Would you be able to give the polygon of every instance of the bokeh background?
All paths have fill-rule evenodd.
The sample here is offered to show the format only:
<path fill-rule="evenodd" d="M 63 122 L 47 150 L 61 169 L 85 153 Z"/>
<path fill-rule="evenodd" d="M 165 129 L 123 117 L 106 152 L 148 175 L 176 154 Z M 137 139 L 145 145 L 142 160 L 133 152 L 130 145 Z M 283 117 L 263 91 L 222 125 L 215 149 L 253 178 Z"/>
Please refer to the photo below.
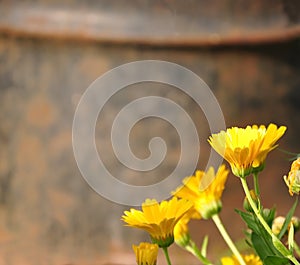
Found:
<path fill-rule="evenodd" d="M 299 133 L 300 129 L 300 7 L 298 1 L 258 1 L 140 0 L 36 1 L 1 0 L 0 5 L 0 241 L 0 264 L 10 265 L 77 264 L 134 264 L 134 257 L 130 246 L 148 238 L 146 234 L 124 226 L 120 218 L 124 210 L 129 208 L 105 199 L 92 190 L 84 180 L 77 167 L 72 148 L 72 123 L 75 110 L 82 94 L 95 79 L 106 72 L 124 63 L 147 59 L 171 61 L 188 68 L 201 77 L 209 86 L 218 100 L 223 112 L 227 126 L 245 126 L 249 124 L 267 124 L 271 122 L 289 127 L 286 134 L 280 141 L 280 148 L 291 152 L 300 153 Z M 157 84 L 142 84 L 128 87 L 114 96 L 99 115 L 96 131 L 96 143 L 101 157 L 112 174 L 121 180 L 135 185 L 147 185 L 158 181 L 174 169 L 180 153 L 179 139 L 174 128 L 161 120 L 148 119 L 137 124 L 132 131 L 130 143 L 135 154 L 141 158 L 149 156 L 147 147 L 150 139 L 155 136 L 162 136 L 168 145 L 166 160 L 156 171 L 143 174 L 130 170 L 119 163 L 113 153 L 110 141 L 110 128 L 116 114 L 129 102 L 141 96 L 156 95 L 166 97 L 180 104 L 193 119 L 198 129 L 201 151 L 198 168 L 205 168 L 210 148 L 206 140 L 210 133 L 204 114 L 194 101 L 176 88 Z M 278 215 L 285 214 L 296 198 L 290 196 L 282 178 L 289 170 L 291 156 L 277 149 L 268 156 L 265 172 L 260 176 L 263 204 L 267 207 L 277 206 Z M 224 209 L 220 215 L 234 240 L 241 240 L 245 227 L 235 212 L 235 208 L 242 208 L 243 194 L 238 179 L 230 175 L 223 197 Z M 210 221 L 199 221 L 189 224 L 195 239 L 199 244 L 206 233 L 210 235 L 209 256 L 216 259 L 228 249 Z M 197 264 L 197 260 L 173 245 L 170 252 L 177 258 L 175 264 Z M 164 260 L 160 259 L 159 264 L 164 264 Z M 296 212 L 300 215 L 299 206 Z"/>

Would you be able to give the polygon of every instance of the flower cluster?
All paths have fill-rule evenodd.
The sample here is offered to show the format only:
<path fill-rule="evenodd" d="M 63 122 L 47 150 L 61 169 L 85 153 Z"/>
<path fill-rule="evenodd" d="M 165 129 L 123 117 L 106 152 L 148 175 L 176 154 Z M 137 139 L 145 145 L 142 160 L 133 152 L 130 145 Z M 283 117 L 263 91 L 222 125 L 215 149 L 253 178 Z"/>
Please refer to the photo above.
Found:
<path fill-rule="evenodd" d="M 193 254 L 202 264 L 209 265 L 215 264 L 207 257 L 208 235 L 204 239 L 200 249 L 193 240 L 188 227 L 190 219 L 199 219 L 212 220 L 232 252 L 232 256 L 221 257 L 218 264 L 227 265 L 275 265 L 300 264 L 296 258 L 300 253 L 300 249 L 294 239 L 294 235 L 300 226 L 300 220 L 293 215 L 297 205 L 297 199 L 285 217 L 277 216 L 275 208 L 270 209 L 264 208 L 261 202 L 258 175 L 264 168 L 267 154 L 277 147 L 277 141 L 282 137 L 286 130 L 285 126 L 278 127 L 274 123 L 267 126 L 248 126 L 244 128 L 233 127 L 210 136 L 208 142 L 230 165 L 232 173 L 240 179 L 245 194 L 244 207 L 245 211 L 235 210 L 245 222 L 248 228 L 245 241 L 249 243 L 249 250 L 245 253 L 241 253 L 229 236 L 221 220 L 219 214 L 222 209 L 221 197 L 230 172 L 223 163 L 216 171 L 212 166 L 206 171 L 197 170 L 194 175 L 184 178 L 181 185 L 175 191 L 171 192 L 172 198 L 159 203 L 154 199 L 147 199 L 142 205 L 142 210 L 131 209 L 122 216 L 123 221 L 129 226 L 142 229 L 149 233 L 152 243 L 143 242 L 138 246 L 133 246 L 138 265 L 155 265 L 159 247 L 164 251 L 168 265 L 172 265 L 168 252 L 168 247 L 175 242 L 178 245 Z M 284 180 L 288 187 L 291 195 L 300 193 L 300 157 L 293 162 L 288 176 L 284 176 Z M 253 189 L 249 189 L 247 180 L 249 175 L 253 175 Z"/>

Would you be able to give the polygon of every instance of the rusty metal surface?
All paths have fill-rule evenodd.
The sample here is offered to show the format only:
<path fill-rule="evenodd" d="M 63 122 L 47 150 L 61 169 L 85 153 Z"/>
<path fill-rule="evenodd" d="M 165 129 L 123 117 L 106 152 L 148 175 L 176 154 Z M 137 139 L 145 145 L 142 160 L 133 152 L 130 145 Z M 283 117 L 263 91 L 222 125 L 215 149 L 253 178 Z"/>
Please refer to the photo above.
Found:
<path fill-rule="evenodd" d="M 225 37 L 235 33 L 245 41 L 228 43 L 248 43 L 247 36 L 259 44 L 253 37 L 259 29 L 276 31 L 285 42 L 251 47 L 216 47 L 212 49 L 181 47 L 177 49 L 167 47 L 173 43 L 184 46 L 197 35 L 195 45 L 210 44 L 212 36 L 204 15 L 220 15 L 221 7 L 192 8 L 191 23 L 187 17 L 174 12 L 171 8 L 173 1 L 132 1 L 137 7 L 120 5 L 113 1 L 69 1 L 63 4 L 57 1 L 2 1 L 0 11 L 0 145 L 0 264 L 24 265 L 97 264 L 133 264 L 131 244 L 147 239 L 143 233 L 123 226 L 120 217 L 125 208 L 104 199 L 91 190 L 81 176 L 74 159 L 71 136 L 73 116 L 79 99 L 91 82 L 107 71 L 122 64 L 137 60 L 154 59 L 170 61 L 185 66 L 200 76 L 211 87 L 221 106 L 228 126 L 272 122 L 288 125 L 288 131 L 280 143 L 281 147 L 293 152 L 299 152 L 300 110 L 300 42 L 293 39 L 298 33 L 289 37 L 288 32 L 298 27 L 298 12 L 285 11 L 282 2 L 274 1 L 265 16 L 258 16 L 266 21 L 247 18 L 237 12 L 226 13 L 219 21 L 229 21 L 220 27 L 216 24 L 214 30 Z M 191 100 L 172 88 L 154 87 L 150 89 L 133 88 L 118 95 L 104 111 L 104 121 L 98 125 L 98 129 L 111 127 L 112 117 L 124 104 L 147 91 L 159 96 L 167 96 L 181 105 L 196 122 L 201 138 L 201 157 L 199 167 L 205 164 L 208 147 L 206 137 L 209 133 L 205 118 Z M 282 153 L 274 151 L 268 159 L 265 172 L 261 178 L 263 201 L 268 208 L 277 203 L 279 214 L 285 214 L 292 201 L 281 177 L 288 172 L 290 163 Z M 224 209 L 221 216 L 235 240 L 243 236 L 243 229 L 235 229 L 243 224 L 238 217 L 234 218 L 233 208 L 241 208 L 243 196 L 237 178 L 230 176 L 223 198 Z M 111 148 L 107 143 L 110 134 L 97 135 L 97 144 L 106 148 L 107 167 L 126 181 L 136 181 L 138 176 L 117 163 L 111 154 Z M 159 123 L 151 123 L 151 130 L 142 127 L 133 135 L 138 137 L 134 147 L 138 154 L 142 154 L 152 132 L 160 132 L 164 138 L 176 139 L 170 128 Z M 210 231 L 209 253 L 221 253 L 225 245 L 210 222 L 190 225 L 199 243 L 206 232 Z M 147 23 L 141 19 L 148 7 L 155 15 L 164 14 L 158 24 L 148 24 L 146 33 L 142 30 L 144 23 L 135 28 L 136 22 Z M 253 14 L 259 14 L 266 11 L 267 3 L 251 8 L 246 8 L 240 1 L 238 7 L 227 6 L 230 1 L 226 1 L 225 10 L 242 9 Z M 141 12 L 129 22 L 119 23 L 120 15 L 136 13 L 137 8 Z M 172 153 L 166 163 L 165 173 L 175 163 L 177 148 L 171 149 Z M 186 14 L 196 1 L 187 1 L 187 6 L 177 2 L 177 9 Z M 187 256 L 175 247 L 170 250 L 179 255 L 178 264 L 186 264 Z M 130 45 L 144 42 L 167 46 L 154 48 L 149 46 Z M 105 41 L 123 43 L 128 45 L 106 45 Z M 70 41 L 72 34 L 74 39 L 80 40 L 90 38 L 90 42 Z M 196 16 L 199 12 L 204 16 L 200 22 Z M 188 264 L 196 263 L 193 258 Z M 162 23 L 166 28 L 157 27 Z M 85 14 L 97 14 L 90 17 Z"/>
<path fill-rule="evenodd" d="M 57 1 L 14 1 L 9 0 L 0 2 L 0 33 L 17 36 L 55 39 L 65 39 L 81 41 L 95 41 L 111 43 L 122 43 L 173 46 L 212 46 L 268 43 L 291 40 L 300 37 L 299 1 L 292 1 L 274 0 L 271 5 L 268 1 L 252 1 L 238 0 L 214 1 L 197 0 L 183 1 L 165 0 L 143 1 L 138 0 L 130 1 L 110 1 L 106 0 L 96 1 L 79 1 L 71 0 L 64 3 Z"/>
<path fill-rule="evenodd" d="M 109 47 L 105 45 L 34 40 L 2 37 L 0 41 L 0 138 L 1 142 L 0 173 L 1 206 L 0 211 L 0 264 L 94 264 L 106 262 L 130 264 L 133 260 L 130 250 L 131 244 L 145 238 L 144 234 L 129 228 L 123 227 L 120 217 L 124 208 L 102 198 L 90 189 L 81 176 L 76 166 L 72 150 L 71 131 L 73 116 L 78 100 L 89 84 L 100 75 L 114 67 L 126 62 L 150 58 L 171 61 L 187 67 L 203 78 L 213 90 L 220 103 L 225 116 L 227 125 L 245 125 L 249 123 L 269 123 L 270 121 L 288 126 L 288 132 L 280 142 L 281 147 L 294 152 L 299 152 L 300 79 L 299 72 L 300 63 L 297 56 L 300 50 L 298 41 L 281 45 L 251 48 L 234 48 L 210 50 L 164 49 L 139 48 L 127 46 L 119 46 Z M 289 163 L 280 152 L 274 151 L 266 168 L 264 175 L 261 179 L 265 205 L 272 206 L 275 197 L 279 213 L 284 213 L 292 201 L 281 178 L 289 169 Z M 230 232 L 236 240 L 243 235 L 243 231 L 234 229 L 242 224 L 239 218 L 232 219 L 233 211 L 225 208 L 240 208 L 243 196 L 236 178 L 231 175 L 223 199 L 225 209 L 222 214 Z M 205 120 L 193 106 L 191 99 L 186 99 L 177 91 L 157 90 L 158 95 L 167 95 L 176 100 L 188 111 L 195 120 L 202 137 L 200 167 L 205 159 L 207 149 Z M 210 252 L 219 251 L 225 246 L 217 233 L 209 222 L 202 222 L 200 226 L 195 225 L 191 228 L 196 232 L 196 239 L 200 240 L 206 231 L 210 231 Z M 153 123 L 150 130 L 146 128 L 138 132 L 139 142 L 136 151 L 141 152 L 147 144 L 149 133 L 157 130 L 167 139 L 172 135 L 169 128 Z M 145 90 L 141 88 L 118 96 L 106 111 L 105 117 L 109 117 L 118 110 L 120 106 Z M 127 171 L 110 156 L 106 149 L 108 165 L 114 172 L 130 181 L 137 178 L 134 172 Z M 99 136 L 96 140 L 103 146 L 107 147 L 107 137 Z M 98 126 L 109 127 L 111 120 L 107 119 Z M 173 163 L 172 154 L 167 163 L 170 167 Z M 181 253 L 175 246 L 173 252 Z"/>

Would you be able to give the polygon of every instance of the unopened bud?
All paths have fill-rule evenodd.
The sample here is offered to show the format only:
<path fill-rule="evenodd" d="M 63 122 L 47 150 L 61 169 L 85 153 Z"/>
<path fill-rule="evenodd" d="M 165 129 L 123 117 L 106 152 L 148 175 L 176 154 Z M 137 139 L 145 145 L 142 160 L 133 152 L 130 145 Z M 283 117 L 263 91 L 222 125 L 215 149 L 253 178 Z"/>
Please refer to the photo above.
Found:
<path fill-rule="evenodd" d="M 298 195 L 300 191 L 300 157 L 292 163 L 290 171 L 288 175 L 289 176 L 284 176 L 284 180 L 289 189 L 290 196 L 291 194 L 292 196 L 295 192 Z"/>
<path fill-rule="evenodd" d="M 246 196 L 243 203 L 243 205 L 244 209 L 249 212 L 253 212 L 253 210 Z M 258 207 L 258 199 L 254 190 L 250 190 L 250 194 L 252 199 L 257 207 Z"/>

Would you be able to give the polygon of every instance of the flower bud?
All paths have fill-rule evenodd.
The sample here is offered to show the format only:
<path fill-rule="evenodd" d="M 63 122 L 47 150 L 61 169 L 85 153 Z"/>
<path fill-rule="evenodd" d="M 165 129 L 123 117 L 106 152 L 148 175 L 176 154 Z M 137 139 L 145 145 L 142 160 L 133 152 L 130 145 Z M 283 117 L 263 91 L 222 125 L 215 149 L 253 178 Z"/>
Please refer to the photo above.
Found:
<path fill-rule="evenodd" d="M 189 244 L 190 240 L 189 230 L 188 227 L 187 222 L 189 221 L 182 220 L 177 223 L 174 228 L 174 239 L 176 244 L 184 248 Z"/>
<path fill-rule="evenodd" d="M 278 235 L 280 232 L 286 219 L 286 218 L 282 216 L 278 216 L 273 220 L 272 227 L 272 232 L 276 235 Z M 300 227 L 300 221 L 298 217 L 293 216 L 291 219 L 291 223 L 292 223 L 294 228 L 294 232 L 298 231 Z M 285 233 L 287 236 L 288 232 L 289 228 L 290 228 L 290 223 L 288 226 L 287 232 Z"/>
<path fill-rule="evenodd" d="M 199 212 L 203 219 L 210 219 L 213 215 L 217 214 L 221 211 L 222 207 L 222 202 L 219 200 L 215 201 L 212 201 L 208 204 L 202 207 L 201 211 Z"/>
<path fill-rule="evenodd" d="M 273 221 L 272 226 L 272 232 L 277 236 L 280 232 L 285 221 L 285 217 L 281 216 L 276 217 Z"/>
<path fill-rule="evenodd" d="M 300 219 L 297 217 L 293 216 L 291 220 L 291 222 L 292 222 L 294 227 L 294 231 L 297 232 L 299 230 L 300 226 Z"/>
<path fill-rule="evenodd" d="M 138 245 L 139 246 L 134 245 L 132 246 L 134 251 L 136 255 L 136 259 L 137 265 L 145 265 L 143 264 L 152 265 L 156 265 L 158 253 L 158 245 L 145 242 L 143 242 Z"/>
<path fill-rule="evenodd" d="M 245 197 L 243 204 L 244 209 L 249 212 L 253 212 L 253 210 L 247 198 Z M 256 206 L 258 207 L 258 199 L 254 190 L 250 190 L 250 193 L 251 197 L 253 200 Z"/>
<path fill-rule="evenodd" d="M 291 196 L 295 193 L 298 195 L 300 191 L 300 157 L 292 163 L 290 171 L 288 175 L 289 176 L 284 176 L 284 180 L 289 189 L 289 192 Z"/>

